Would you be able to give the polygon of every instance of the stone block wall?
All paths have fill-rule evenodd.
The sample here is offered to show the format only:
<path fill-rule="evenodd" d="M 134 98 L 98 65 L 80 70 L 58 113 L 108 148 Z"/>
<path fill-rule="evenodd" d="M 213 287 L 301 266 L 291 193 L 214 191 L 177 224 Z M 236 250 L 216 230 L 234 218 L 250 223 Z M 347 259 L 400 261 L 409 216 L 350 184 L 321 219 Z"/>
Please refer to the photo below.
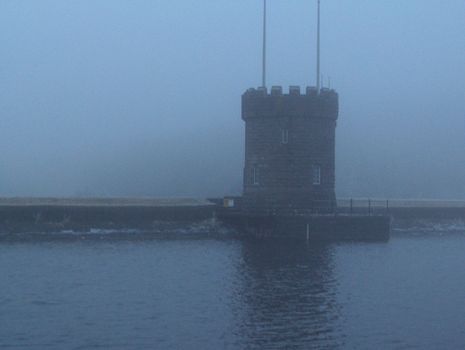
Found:
<path fill-rule="evenodd" d="M 335 91 L 324 89 L 318 95 L 316 89 L 308 88 L 303 95 L 298 87 L 291 87 L 288 94 L 283 94 L 281 87 L 273 87 L 270 93 L 263 89 L 249 89 L 242 97 L 242 118 L 245 122 L 246 137 L 243 185 L 244 206 L 245 210 L 264 209 L 308 209 L 318 207 L 330 207 L 334 205 L 335 197 L 335 131 L 338 114 L 338 96 Z M 319 182 L 315 178 L 319 178 Z"/>

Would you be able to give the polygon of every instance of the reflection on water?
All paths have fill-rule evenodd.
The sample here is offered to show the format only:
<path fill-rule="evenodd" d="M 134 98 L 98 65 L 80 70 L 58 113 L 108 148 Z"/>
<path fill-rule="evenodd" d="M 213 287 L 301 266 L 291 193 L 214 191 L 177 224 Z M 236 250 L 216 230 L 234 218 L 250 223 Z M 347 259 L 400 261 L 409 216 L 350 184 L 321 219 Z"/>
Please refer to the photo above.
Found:
<path fill-rule="evenodd" d="M 388 244 L 356 244 L 322 245 L 290 244 L 283 241 L 242 241 L 226 239 L 115 239 L 109 234 L 97 239 L 54 240 L 50 238 L 18 243 L 0 243 L 0 349 L 174 349 L 385 349 L 464 349 L 465 304 L 463 298 L 465 287 L 465 236 L 455 234 L 450 236 L 411 238 L 394 237 Z"/>
<path fill-rule="evenodd" d="M 336 348 L 342 341 L 341 333 L 336 324 L 340 311 L 336 299 L 337 282 L 333 274 L 332 247 L 324 245 L 309 245 L 279 241 L 243 242 L 242 249 L 243 260 L 239 268 L 242 289 L 237 293 L 241 303 L 240 337 L 247 347 L 259 349 L 268 348 Z"/>

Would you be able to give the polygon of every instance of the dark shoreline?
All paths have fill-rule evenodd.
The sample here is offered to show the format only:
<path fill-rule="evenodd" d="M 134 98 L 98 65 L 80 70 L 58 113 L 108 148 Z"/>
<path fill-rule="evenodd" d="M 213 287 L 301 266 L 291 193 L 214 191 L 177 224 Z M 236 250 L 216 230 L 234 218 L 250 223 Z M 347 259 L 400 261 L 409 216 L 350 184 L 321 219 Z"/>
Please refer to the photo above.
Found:
<path fill-rule="evenodd" d="M 62 236 L 67 238 L 78 237 L 104 237 L 110 235 L 114 237 L 148 238 L 153 236 L 160 237 L 209 237 L 220 236 L 214 232 L 225 227 L 218 219 L 225 210 L 215 201 L 188 199 L 158 199 L 78 198 L 37 198 L 33 199 L 21 198 L 0 198 L 0 240 L 15 237 L 45 236 L 58 238 Z M 459 225 L 465 222 L 465 208 L 457 205 L 448 206 L 441 202 L 435 206 L 435 201 L 430 201 L 428 206 L 394 206 L 387 208 L 372 208 L 372 212 L 368 214 L 362 207 L 354 211 L 353 221 L 357 222 L 357 217 L 367 217 L 366 222 L 373 221 L 377 216 L 392 217 L 392 229 L 427 228 L 438 224 L 456 221 Z M 343 221 L 345 216 L 350 218 L 349 208 L 341 206 L 333 217 Z"/>

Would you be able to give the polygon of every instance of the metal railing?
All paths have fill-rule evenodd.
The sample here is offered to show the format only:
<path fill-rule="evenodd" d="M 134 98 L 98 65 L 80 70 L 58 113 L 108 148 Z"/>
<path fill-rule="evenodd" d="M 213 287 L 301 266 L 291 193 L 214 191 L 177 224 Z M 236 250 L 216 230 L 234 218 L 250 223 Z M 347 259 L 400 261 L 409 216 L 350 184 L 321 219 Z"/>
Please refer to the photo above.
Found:
<path fill-rule="evenodd" d="M 300 207 L 286 207 L 281 203 L 268 203 L 264 206 L 260 203 L 243 203 L 241 197 L 234 197 L 236 205 L 232 208 L 224 208 L 228 213 L 244 213 L 244 210 L 251 215 L 366 215 L 370 216 L 385 215 L 390 215 L 392 210 L 403 208 L 465 208 L 465 201 L 461 200 L 431 200 L 409 199 L 388 199 L 356 198 L 341 198 L 335 201 L 327 200 L 314 200 L 305 203 Z"/>
<path fill-rule="evenodd" d="M 250 215 L 267 216 L 281 215 L 292 216 L 323 215 L 357 215 L 370 216 L 389 215 L 390 203 L 388 200 L 356 199 L 342 199 L 337 201 L 325 200 L 313 200 L 301 207 L 283 207 L 278 204 L 263 208 L 259 205 L 247 205 L 243 208 L 241 205 L 230 208 L 222 208 L 229 213 L 246 213 Z"/>
<path fill-rule="evenodd" d="M 337 212 L 352 215 L 356 214 L 375 215 L 388 215 L 390 208 L 390 201 L 381 199 L 355 199 L 352 198 L 348 199 L 339 199 L 337 202 Z"/>

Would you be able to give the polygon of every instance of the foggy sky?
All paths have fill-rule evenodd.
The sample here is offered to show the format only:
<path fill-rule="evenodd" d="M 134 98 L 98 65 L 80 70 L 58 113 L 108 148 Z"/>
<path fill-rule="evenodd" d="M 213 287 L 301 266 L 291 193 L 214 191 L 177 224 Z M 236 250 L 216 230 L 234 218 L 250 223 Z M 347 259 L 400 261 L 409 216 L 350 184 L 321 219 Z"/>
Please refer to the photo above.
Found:
<path fill-rule="evenodd" d="M 212 0 L 208 1 L 110 0 L 0 0 L 0 196 L 218 196 L 241 193 L 244 150 L 244 126 L 240 116 L 240 96 L 247 88 L 259 86 L 261 81 L 261 0 Z M 340 114 L 337 130 L 337 196 L 407 198 L 465 198 L 465 0 L 322 0 L 322 74 L 340 94 Z M 269 18 L 268 85 L 315 85 L 315 0 L 269 0 Z"/>

